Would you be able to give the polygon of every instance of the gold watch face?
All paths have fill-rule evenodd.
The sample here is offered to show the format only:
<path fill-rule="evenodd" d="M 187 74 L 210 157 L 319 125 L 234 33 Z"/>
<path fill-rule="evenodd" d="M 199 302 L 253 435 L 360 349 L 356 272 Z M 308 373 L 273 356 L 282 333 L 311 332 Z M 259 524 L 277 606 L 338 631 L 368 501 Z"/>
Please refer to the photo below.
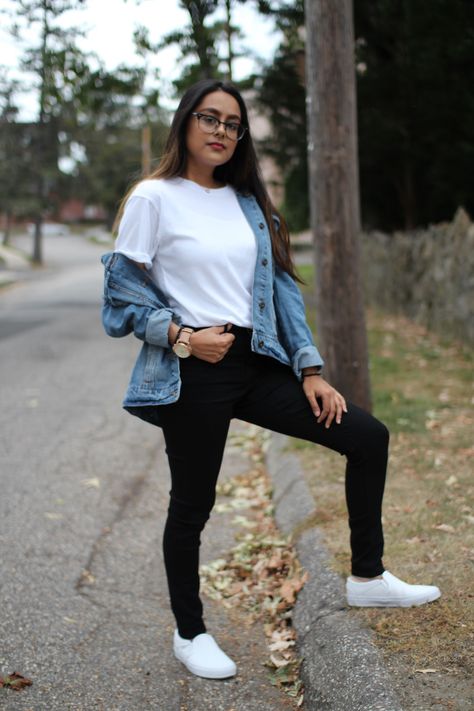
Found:
<path fill-rule="evenodd" d="M 188 358 L 191 354 L 191 346 L 183 342 L 180 341 L 173 345 L 173 351 L 178 357 L 183 358 Z"/>

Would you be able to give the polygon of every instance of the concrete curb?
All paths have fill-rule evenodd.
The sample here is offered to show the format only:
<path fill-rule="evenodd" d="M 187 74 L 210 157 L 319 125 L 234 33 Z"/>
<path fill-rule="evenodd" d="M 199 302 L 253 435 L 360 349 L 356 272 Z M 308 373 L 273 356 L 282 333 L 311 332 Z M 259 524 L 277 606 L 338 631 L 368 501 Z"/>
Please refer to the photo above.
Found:
<path fill-rule="evenodd" d="M 298 637 L 298 651 L 303 660 L 301 675 L 305 688 L 305 708 L 310 711 L 403 711 L 379 652 L 373 642 L 371 633 L 348 613 L 342 579 L 330 569 L 330 559 L 321 532 L 310 523 L 309 517 L 314 511 L 314 501 L 306 483 L 297 457 L 285 451 L 288 438 L 274 433 L 265 459 L 273 484 L 276 522 L 283 534 L 292 535 L 300 562 L 309 574 L 309 579 L 299 596 L 294 611 L 293 621 Z"/>

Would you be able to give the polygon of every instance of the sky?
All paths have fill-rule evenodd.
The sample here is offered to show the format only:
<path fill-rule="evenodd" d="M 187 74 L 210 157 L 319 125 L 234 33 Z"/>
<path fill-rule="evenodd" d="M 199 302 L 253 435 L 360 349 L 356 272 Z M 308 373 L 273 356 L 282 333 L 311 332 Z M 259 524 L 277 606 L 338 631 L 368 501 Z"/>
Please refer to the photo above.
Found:
<path fill-rule="evenodd" d="M 132 65 L 143 65 L 143 61 L 134 53 L 133 40 L 133 30 L 138 25 L 144 25 L 149 29 L 151 41 L 156 42 L 169 32 L 183 27 L 189 20 L 189 14 L 179 7 L 179 0 L 87 0 L 85 9 L 64 13 L 64 26 L 77 26 L 86 32 L 86 37 L 78 39 L 79 47 L 87 52 L 94 52 L 102 59 L 108 70 L 112 70 L 121 63 Z M 273 28 L 272 21 L 256 13 L 251 4 L 247 5 L 237 4 L 234 13 L 234 23 L 240 27 L 244 35 L 240 45 L 246 56 L 235 61 L 235 79 L 241 79 L 256 69 L 256 60 L 252 55 L 257 55 L 264 59 L 271 58 L 278 44 L 279 37 Z M 168 48 L 159 53 L 150 64 L 160 70 L 163 104 L 168 108 L 173 108 L 175 103 L 171 98 L 171 80 L 179 76 L 179 53 L 177 48 Z M 21 50 L 5 30 L 6 22 L 0 14 L 0 65 L 11 67 L 9 76 L 14 77 Z M 22 120 L 34 120 L 34 96 L 19 98 Z M 0 11 L 13 8 L 14 3 L 10 0 L 0 0 Z M 35 41 L 35 33 L 31 30 L 24 33 L 30 43 Z"/>

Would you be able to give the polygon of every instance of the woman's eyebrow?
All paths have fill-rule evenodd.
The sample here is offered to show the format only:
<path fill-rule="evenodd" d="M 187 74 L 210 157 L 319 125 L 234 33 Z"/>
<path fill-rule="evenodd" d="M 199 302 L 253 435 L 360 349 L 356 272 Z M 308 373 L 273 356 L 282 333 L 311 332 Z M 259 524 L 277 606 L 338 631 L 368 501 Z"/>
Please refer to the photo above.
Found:
<path fill-rule="evenodd" d="M 210 107 L 206 107 L 199 110 L 199 113 L 205 113 L 203 112 L 216 114 L 218 116 L 222 116 L 221 112 L 214 108 Z M 240 121 L 241 117 L 235 114 L 230 114 L 227 116 L 227 120 L 230 119 L 236 119 Z"/>

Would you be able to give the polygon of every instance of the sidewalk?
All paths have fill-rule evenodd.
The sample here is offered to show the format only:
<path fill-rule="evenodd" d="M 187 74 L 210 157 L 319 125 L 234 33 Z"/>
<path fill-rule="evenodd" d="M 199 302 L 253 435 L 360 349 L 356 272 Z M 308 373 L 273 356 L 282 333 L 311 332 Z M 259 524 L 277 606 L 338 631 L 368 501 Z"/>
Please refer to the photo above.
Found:
<path fill-rule="evenodd" d="M 28 275 L 31 269 L 31 262 L 21 252 L 10 247 L 6 247 L 0 244 L 0 287 L 10 285 L 23 278 Z"/>

